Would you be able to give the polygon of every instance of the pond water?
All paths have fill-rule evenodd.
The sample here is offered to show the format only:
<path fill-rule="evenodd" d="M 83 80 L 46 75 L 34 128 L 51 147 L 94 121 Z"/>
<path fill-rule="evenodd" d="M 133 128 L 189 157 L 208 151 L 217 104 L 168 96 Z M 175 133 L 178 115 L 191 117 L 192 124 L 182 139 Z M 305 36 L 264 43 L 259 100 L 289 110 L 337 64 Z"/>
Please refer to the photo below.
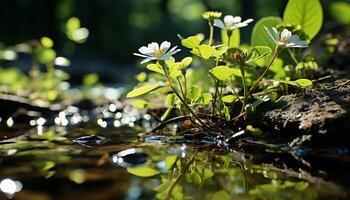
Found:
<path fill-rule="evenodd" d="M 284 151 L 278 148 L 261 145 L 238 144 L 229 148 L 225 147 L 217 147 L 209 142 L 186 140 L 169 137 L 151 136 L 140 139 L 137 135 L 139 118 L 124 120 L 119 115 L 116 108 L 112 106 L 112 110 L 116 113 L 114 118 L 102 117 L 98 119 L 84 121 L 84 116 L 76 115 L 70 118 L 61 112 L 51 120 L 40 118 L 30 122 L 33 126 L 16 125 L 16 119 L 2 121 L 0 135 L 0 199 L 51 200 L 73 200 L 82 199 L 86 200 L 121 199 L 131 200 L 136 199 L 260 199 L 276 200 L 283 199 L 303 200 L 320 199 L 346 199 L 350 197 L 349 189 L 350 177 L 349 171 L 350 162 L 348 149 L 332 149 L 312 150 L 304 148 L 291 149 Z M 151 122 L 144 121 L 142 126 L 149 126 Z"/>

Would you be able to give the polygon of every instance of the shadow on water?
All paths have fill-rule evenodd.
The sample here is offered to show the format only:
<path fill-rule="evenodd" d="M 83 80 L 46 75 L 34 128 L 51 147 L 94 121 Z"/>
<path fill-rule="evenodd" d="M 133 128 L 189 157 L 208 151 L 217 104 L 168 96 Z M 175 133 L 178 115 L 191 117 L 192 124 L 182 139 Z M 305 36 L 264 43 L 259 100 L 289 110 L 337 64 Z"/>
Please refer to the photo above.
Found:
<path fill-rule="evenodd" d="M 118 105 L 110 105 L 94 109 L 102 111 L 92 119 L 86 120 L 90 113 L 77 112 L 74 108 L 69 108 L 50 118 L 29 119 L 30 126 L 16 125 L 16 119 L 1 121 L 0 162 L 0 199 L 39 200 L 71 200 L 82 199 L 86 200 L 107 199 L 214 199 L 222 200 L 229 199 L 281 200 L 286 199 L 301 200 L 328 199 L 348 199 L 350 184 L 348 170 L 350 166 L 349 149 L 325 149 L 313 150 L 305 148 L 298 148 L 285 150 L 269 146 L 242 142 L 231 148 L 220 148 L 208 142 L 199 145 L 190 140 L 176 138 L 151 136 L 140 140 L 137 135 L 140 123 L 144 127 L 151 126 L 149 116 L 144 113 L 135 113 L 133 109 L 127 108 L 120 109 Z"/>

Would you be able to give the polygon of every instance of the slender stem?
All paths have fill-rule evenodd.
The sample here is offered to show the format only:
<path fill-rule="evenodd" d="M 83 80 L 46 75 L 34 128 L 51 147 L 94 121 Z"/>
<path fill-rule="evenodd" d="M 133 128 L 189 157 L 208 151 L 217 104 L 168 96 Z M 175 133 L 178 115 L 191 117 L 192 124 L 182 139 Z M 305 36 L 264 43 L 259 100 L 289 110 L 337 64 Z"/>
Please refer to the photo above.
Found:
<path fill-rule="evenodd" d="M 194 117 L 196 119 L 197 119 L 202 126 L 209 128 L 195 113 L 187 104 L 186 102 L 178 92 L 174 86 L 174 85 L 164 65 L 164 63 L 161 63 L 163 70 L 165 74 L 167 80 L 169 84 L 169 86 L 185 107 Z"/>
<path fill-rule="evenodd" d="M 213 116 L 215 115 L 216 103 L 218 92 L 218 86 L 217 81 L 214 77 L 213 79 L 215 87 L 214 98 L 213 97 L 212 108 L 212 116 Z"/>
<path fill-rule="evenodd" d="M 297 66 L 299 62 L 298 61 L 295 57 L 292 51 L 288 48 L 288 51 L 292 59 Z"/>
<path fill-rule="evenodd" d="M 211 23 L 213 22 L 209 22 L 210 32 L 209 41 L 208 45 L 209 43 L 209 46 L 211 46 L 213 42 L 214 28 L 213 24 Z"/>
<path fill-rule="evenodd" d="M 243 103 L 240 114 L 244 112 L 245 106 L 247 103 L 248 94 L 246 82 L 245 75 L 245 71 L 244 66 L 240 65 L 240 69 L 242 77 L 242 81 L 244 94 L 244 98 Z"/>
<path fill-rule="evenodd" d="M 186 97 L 187 94 L 187 82 L 186 73 L 184 76 L 184 91 Z"/>
<path fill-rule="evenodd" d="M 180 174 L 179 174 L 171 185 L 168 191 L 168 193 L 165 199 L 168 200 L 171 198 L 172 192 L 176 185 L 185 174 L 189 168 L 192 163 L 194 162 L 195 158 L 194 156 L 184 167 Z"/>
<path fill-rule="evenodd" d="M 270 62 L 264 71 L 256 81 L 255 81 L 250 89 L 248 94 L 252 92 L 256 87 L 258 84 L 266 74 L 273 63 L 277 56 L 279 51 L 279 47 L 276 44 L 276 47 L 274 53 Z"/>
<path fill-rule="evenodd" d="M 181 94 L 182 94 L 184 99 L 186 98 L 182 85 L 179 78 L 177 76 L 177 80 L 180 88 Z"/>
<path fill-rule="evenodd" d="M 235 90 L 234 83 L 235 82 L 231 81 L 231 86 L 232 84 L 231 88 L 233 93 L 237 98 L 239 101 L 243 103 L 243 102 L 240 97 Z"/>
<path fill-rule="evenodd" d="M 228 33 L 228 47 L 230 47 L 231 37 L 233 35 L 229 35 Z"/>

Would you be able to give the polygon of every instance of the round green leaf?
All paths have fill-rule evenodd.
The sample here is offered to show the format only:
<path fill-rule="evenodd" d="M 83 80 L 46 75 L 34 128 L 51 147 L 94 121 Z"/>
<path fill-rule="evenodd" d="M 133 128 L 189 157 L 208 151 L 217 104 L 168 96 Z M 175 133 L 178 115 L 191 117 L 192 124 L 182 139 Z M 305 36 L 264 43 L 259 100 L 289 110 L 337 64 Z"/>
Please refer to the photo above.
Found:
<path fill-rule="evenodd" d="M 52 48 L 54 44 L 54 42 L 48 37 L 42 37 L 40 40 L 41 44 L 46 48 Z"/>
<path fill-rule="evenodd" d="M 192 49 L 198 47 L 200 44 L 200 39 L 196 36 L 191 36 L 187 38 L 182 40 L 182 45 L 185 47 Z"/>
<path fill-rule="evenodd" d="M 322 26 L 323 20 L 323 12 L 321 4 L 318 0 L 289 0 L 289 1 L 284 12 L 284 14 L 283 19 L 285 23 L 289 23 L 297 25 L 301 25 L 304 32 L 308 35 L 310 39 L 314 38 L 320 30 Z"/>
<path fill-rule="evenodd" d="M 216 67 L 215 67 L 211 70 L 210 70 L 213 75 L 219 80 L 223 81 L 229 79 L 233 74 L 233 70 L 227 66 L 218 66 Z"/>
<path fill-rule="evenodd" d="M 222 101 L 225 103 L 230 103 L 234 102 L 237 98 L 237 96 L 233 95 L 227 95 L 223 97 L 222 96 Z"/>
<path fill-rule="evenodd" d="M 215 49 L 215 48 L 205 44 L 203 44 L 198 47 L 192 50 L 191 53 L 192 53 L 207 60 L 208 59 L 211 57 L 215 56 L 217 52 Z"/>
<path fill-rule="evenodd" d="M 300 79 L 293 81 L 300 86 L 302 88 L 306 88 L 312 86 L 312 81 L 308 79 Z"/>
<path fill-rule="evenodd" d="M 200 87 L 193 85 L 195 86 L 192 86 L 190 90 L 189 90 L 187 94 L 187 98 L 188 98 L 192 101 L 196 101 L 200 98 L 201 94 L 201 88 L 198 88 Z"/>
<path fill-rule="evenodd" d="M 279 17 L 275 17 L 269 16 L 271 17 L 265 17 L 258 21 L 255 25 L 252 32 L 251 42 L 252 46 L 267 46 L 271 48 L 272 49 L 274 49 L 275 45 L 271 40 L 268 34 L 264 28 L 265 25 L 267 28 L 271 28 L 274 27 L 279 24 L 282 23 L 282 19 Z"/>
<path fill-rule="evenodd" d="M 210 93 L 202 93 L 202 98 L 203 102 L 201 102 L 205 105 L 209 104 L 213 97 L 212 96 Z"/>
<path fill-rule="evenodd" d="M 150 167 L 145 166 L 145 167 L 127 168 L 127 171 L 132 174 L 140 177 L 151 177 L 159 174 L 161 173 L 157 170 Z"/>
<path fill-rule="evenodd" d="M 221 30 L 221 33 L 222 43 L 232 48 L 238 48 L 240 45 L 240 30 L 238 29 L 234 29 L 232 32 L 232 34 L 230 38 L 230 45 L 228 45 L 228 40 L 227 31 L 225 30 Z"/>
<path fill-rule="evenodd" d="M 157 85 L 148 85 L 137 88 L 131 91 L 127 94 L 127 98 L 131 98 L 143 95 L 153 91 L 161 87 L 158 83 Z"/>
<path fill-rule="evenodd" d="M 344 2 L 333 2 L 330 7 L 331 14 L 334 20 L 341 24 L 346 25 L 350 25 L 350 3 Z"/>
<path fill-rule="evenodd" d="M 258 21 L 255 25 L 253 29 L 251 40 L 252 47 L 253 46 L 266 46 L 272 49 L 276 48 L 274 43 L 270 38 L 264 27 L 265 26 L 269 28 L 275 27 L 277 25 L 281 23 L 282 23 L 282 19 L 279 17 L 265 17 Z M 266 56 L 265 55 L 264 59 L 260 59 L 258 63 L 256 63 L 260 66 L 266 66 L 269 61 L 271 58 L 271 54 Z"/>

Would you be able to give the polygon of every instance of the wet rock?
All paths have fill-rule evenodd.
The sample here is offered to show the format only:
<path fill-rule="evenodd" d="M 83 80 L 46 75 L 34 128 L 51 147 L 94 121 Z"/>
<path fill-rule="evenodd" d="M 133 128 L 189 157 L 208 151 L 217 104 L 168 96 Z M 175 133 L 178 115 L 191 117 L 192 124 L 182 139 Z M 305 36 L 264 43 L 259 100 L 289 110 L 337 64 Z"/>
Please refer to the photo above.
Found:
<path fill-rule="evenodd" d="M 307 90 L 300 94 L 282 96 L 277 102 L 263 105 L 259 108 L 257 113 L 250 120 L 250 122 L 266 131 L 271 132 L 284 137 L 289 136 L 312 134 L 312 141 L 322 143 L 340 142 L 343 143 L 350 144 L 350 136 L 348 133 L 350 130 L 350 80 L 345 79 L 329 83 L 324 83 L 316 85 L 311 89 Z"/>
<path fill-rule="evenodd" d="M 143 164 L 146 163 L 147 159 L 148 159 L 148 155 L 134 148 L 132 148 L 116 153 L 118 154 L 113 155 L 112 158 L 113 163 L 115 163 L 120 166 L 125 167 L 135 167 Z"/>
<path fill-rule="evenodd" d="M 79 144 L 83 146 L 90 147 L 101 145 L 104 139 L 105 138 L 96 135 L 93 135 L 89 136 L 83 136 L 78 138 L 72 141 L 75 143 Z"/>

